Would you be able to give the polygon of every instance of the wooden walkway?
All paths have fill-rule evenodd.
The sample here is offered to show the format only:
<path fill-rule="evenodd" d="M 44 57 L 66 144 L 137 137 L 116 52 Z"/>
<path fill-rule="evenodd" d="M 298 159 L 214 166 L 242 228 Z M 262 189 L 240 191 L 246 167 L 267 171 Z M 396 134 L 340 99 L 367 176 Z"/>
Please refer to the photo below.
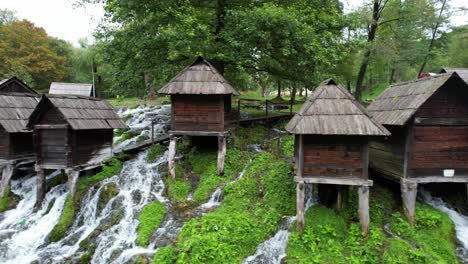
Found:
<path fill-rule="evenodd" d="M 137 144 L 133 144 L 126 147 L 116 152 L 113 153 L 115 154 L 124 153 L 126 154 L 135 153 L 142 149 L 143 149 L 152 145 L 153 144 L 160 143 L 169 140 L 169 135 L 167 134 L 153 138 L 155 140 L 149 139 Z"/>

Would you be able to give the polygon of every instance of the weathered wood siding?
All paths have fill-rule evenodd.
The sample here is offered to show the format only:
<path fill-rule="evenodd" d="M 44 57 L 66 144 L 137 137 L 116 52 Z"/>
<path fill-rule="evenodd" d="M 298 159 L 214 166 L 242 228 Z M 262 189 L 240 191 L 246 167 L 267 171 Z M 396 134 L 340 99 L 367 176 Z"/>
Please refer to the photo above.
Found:
<path fill-rule="evenodd" d="M 31 156 L 34 154 L 33 133 L 31 132 L 29 133 L 11 133 L 10 136 L 10 158 L 19 158 L 27 156 Z"/>
<path fill-rule="evenodd" d="M 443 169 L 455 169 L 455 176 L 468 176 L 468 125 L 463 120 L 468 119 L 468 105 L 466 101 L 468 97 L 468 92 L 455 86 L 450 87 L 451 83 L 448 83 L 446 87 L 443 87 L 427 100 L 418 110 L 414 117 L 424 121 L 421 123 L 415 123 L 411 137 L 410 146 L 410 153 L 408 163 L 408 176 L 413 177 L 436 176 L 443 176 Z"/>
<path fill-rule="evenodd" d="M 49 124 L 47 125 L 56 124 L 65 124 L 67 123 L 64 117 L 63 116 L 56 107 L 51 106 L 48 109 L 42 116 L 40 121 L 39 124 Z"/>
<path fill-rule="evenodd" d="M 224 131 L 224 100 L 222 95 L 171 95 L 172 105 L 172 130 L 187 131 Z"/>
<path fill-rule="evenodd" d="M 37 165 L 58 165 L 66 167 L 68 166 L 69 136 L 69 130 L 65 128 L 53 128 L 49 129 L 41 128 L 35 128 L 34 135 L 36 153 Z"/>
<path fill-rule="evenodd" d="M 362 138 L 356 137 L 332 137 L 334 136 L 324 137 L 304 136 L 303 177 L 318 177 L 322 176 L 331 177 L 366 177 L 367 173 L 366 158 L 366 142 Z"/>
<path fill-rule="evenodd" d="M 31 91 L 25 88 L 20 84 L 14 81 L 11 82 L 3 87 L 2 88 L 0 91 L 2 93 L 31 93 Z"/>
<path fill-rule="evenodd" d="M 82 165 L 92 163 L 96 163 L 112 156 L 112 150 L 113 130 L 80 130 L 78 131 L 72 131 L 71 149 L 72 161 L 72 165 Z"/>
<path fill-rule="evenodd" d="M 398 127 L 386 127 L 391 132 L 391 136 L 387 138 L 375 139 L 369 143 L 369 165 L 370 167 L 384 176 L 398 180 L 399 178 L 404 177 L 404 167 L 405 149 L 406 135 L 407 131 L 406 128 Z"/>
<path fill-rule="evenodd" d="M 1 127 L 0 128 L 0 159 L 8 159 L 10 154 L 10 150 L 9 145 L 10 147 L 10 138 L 8 133 Z"/>

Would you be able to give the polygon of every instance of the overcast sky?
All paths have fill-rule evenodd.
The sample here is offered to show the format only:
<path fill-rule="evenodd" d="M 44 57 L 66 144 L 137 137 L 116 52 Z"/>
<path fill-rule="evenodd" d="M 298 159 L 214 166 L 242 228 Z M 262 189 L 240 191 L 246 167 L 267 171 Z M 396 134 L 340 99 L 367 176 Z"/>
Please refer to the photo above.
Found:
<path fill-rule="evenodd" d="M 0 8 L 6 8 L 15 11 L 17 16 L 22 19 L 27 19 L 33 22 L 38 26 L 42 27 L 47 31 L 49 35 L 64 39 L 77 45 L 79 39 L 84 38 L 92 39 L 92 33 L 99 23 L 104 14 L 103 5 L 90 5 L 85 8 L 75 8 L 73 5 L 73 0 L 0 0 Z M 457 25 L 468 24 L 468 14 L 463 14 L 451 17 L 452 24 Z M 345 10 L 348 11 L 362 4 L 365 0 L 341 0 L 345 5 Z M 468 8 L 468 0 L 450 0 L 451 6 Z"/>

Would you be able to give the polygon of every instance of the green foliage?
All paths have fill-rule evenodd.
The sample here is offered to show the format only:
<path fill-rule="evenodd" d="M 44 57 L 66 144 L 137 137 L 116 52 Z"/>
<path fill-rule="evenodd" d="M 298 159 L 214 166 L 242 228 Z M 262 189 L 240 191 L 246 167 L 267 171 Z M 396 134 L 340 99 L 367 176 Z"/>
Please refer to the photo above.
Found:
<path fill-rule="evenodd" d="M 102 171 L 94 175 L 94 176 L 82 178 L 79 180 L 78 187 L 78 191 L 84 191 L 89 185 L 97 183 L 103 180 L 113 176 L 117 174 L 122 170 L 123 166 L 122 162 L 119 160 L 115 158 L 113 158 L 110 162 L 110 163 L 105 165 L 102 167 Z"/>
<path fill-rule="evenodd" d="M 142 133 L 139 131 L 125 131 L 119 139 L 114 142 L 114 145 L 117 145 L 121 143 L 126 140 L 131 139 L 131 138 L 139 136 Z"/>
<path fill-rule="evenodd" d="M 123 115 L 122 119 L 125 123 L 126 122 L 134 116 L 132 114 L 128 114 L 124 116 Z"/>
<path fill-rule="evenodd" d="M 281 146 L 283 155 L 289 158 L 293 158 L 294 154 L 294 136 L 290 135 L 286 136 L 285 136 L 281 138 L 282 143 Z"/>
<path fill-rule="evenodd" d="M 190 191 L 190 185 L 185 176 L 185 174 L 183 169 L 178 162 L 177 164 L 176 162 L 175 167 L 176 176 L 174 180 L 170 177 L 165 177 L 165 182 L 167 190 L 167 193 L 171 200 L 177 202 L 182 202 L 186 200 Z"/>
<path fill-rule="evenodd" d="M 268 137 L 269 133 L 268 128 L 267 128 L 263 126 L 255 126 L 249 128 L 239 127 L 236 131 L 236 133 L 234 139 L 234 146 L 239 149 L 244 150 L 245 150 L 247 146 L 254 144 L 262 144 Z"/>
<path fill-rule="evenodd" d="M 137 242 L 139 246 L 148 247 L 152 233 L 158 228 L 166 213 L 166 209 L 164 205 L 160 202 L 154 202 L 145 206 L 142 211 L 139 219 L 140 223 L 138 227 L 138 235 Z"/>
<path fill-rule="evenodd" d="M 165 153 L 166 149 L 166 147 L 160 144 L 153 144 L 149 149 L 147 154 L 146 161 L 149 163 L 155 162 L 159 157 Z"/>
<path fill-rule="evenodd" d="M 9 209 L 10 206 L 12 201 L 13 201 L 13 197 L 11 191 L 10 186 L 8 185 L 5 190 L 4 195 L 1 199 L 0 197 L 0 212 L 3 212 Z"/>
<path fill-rule="evenodd" d="M 177 258 L 177 253 L 174 248 L 170 246 L 168 246 L 158 249 L 155 255 L 152 263 L 155 264 L 171 264 L 176 262 Z"/>
<path fill-rule="evenodd" d="M 122 135 L 126 132 L 129 131 L 129 128 L 119 128 L 117 129 L 116 129 L 114 133 L 114 137 L 118 137 Z"/>
<path fill-rule="evenodd" d="M 242 178 L 226 186 L 224 190 L 224 199 L 222 205 L 215 211 L 200 218 L 194 218 L 185 224 L 179 235 L 178 243 L 176 249 L 178 253 L 177 258 L 177 263 L 239 263 L 244 258 L 254 252 L 258 244 L 266 239 L 274 233 L 282 215 L 294 215 L 294 185 L 292 179 L 292 174 L 287 163 L 268 153 L 260 153 L 248 168 Z M 171 249 L 171 259 L 174 254 Z"/>
<path fill-rule="evenodd" d="M 70 196 L 67 196 L 61 215 L 58 222 L 52 230 L 50 234 L 49 235 L 49 240 L 52 242 L 56 242 L 63 238 L 64 237 L 69 227 L 73 224 L 75 215 L 76 215 L 76 210 L 75 205 L 73 201 Z"/>
<path fill-rule="evenodd" d="M 96 249 L 96 246 L 91 246 L 86 253 L 83 254 L 80 258 L 80 264 L 86 264 L 91 263 L 91 261 Z"/>

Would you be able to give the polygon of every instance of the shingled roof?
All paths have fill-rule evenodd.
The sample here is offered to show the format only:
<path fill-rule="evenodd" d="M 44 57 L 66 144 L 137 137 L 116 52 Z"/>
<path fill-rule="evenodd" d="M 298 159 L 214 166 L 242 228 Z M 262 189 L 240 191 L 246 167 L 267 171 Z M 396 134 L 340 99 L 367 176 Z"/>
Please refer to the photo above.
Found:
<path fill-rule="evenodd" d="M 217 71 L 215 67 L 206 60 L 199 56 L 192 64 L 183 70 L 167 84 L 164 87 L 160 89 L 158 93 L 163 94 L 192 94 L 213 95 L 230 94 L 237 95 L 239 94 L 223 76 Z"/>
<path fill-rule="evenodd" d="M 441 68 L 443 69 L 439 72 L 442 73 L 452 73 L 456 72 L 464 81 L 468 83 L 468 68 Z"/>
<path fill-rule="evenodd" d="M 93 85 L 89 83 L 68 83 L 56 82 L 52 82 L 50 86 L 49 93 L 49 94 L 70 95 L 92 96 L 93 96 Z"/>
<path fill-rule="evenodd" d="M 375 136 L 385 136 L 390 134 L 386 129 L 370 117 L 367 112 L 344 87 L 340 86 L 334 81 L 330 79 L 321 83 L 303 105 L 300 110 L 290 121 L 286 127 L 287 131 L 294 134 L 334 135 L 352 135 Z"/>
<path fill-rule="evenodd" d="M 26 129 L 27 122 L 29 117 L 38 103 L 40 98 L 37 95 L 28 93 L 9 93 L 7 94 L 0 94 L 0 125 L 4 128 L 6 132 L 10 133 L 14 133 L 31 132 Z"/>
<path fill-rule="evenodd" d="M 112 107 L 105 101 L 97 98 L 91 97 L 72 95 L 43 95 L 40 102 L 31 115 L 29 119 L 28 127 L 32 127 L 39 121 L 41 116 L 48 110 L 53 107 L 57 109 L 59 113 L 74 130 L 101 129 L 106 129 L 127 128 L 127 126 L 116 113 Z"/>
<path fill-rule="evenodd" d="M 438 90 L 446 84 L 449 80 L 453 80 L 464 86 L 468 86 L 459 76 L 457 73 L 447 73 L 402 83 L 393 85 L 388 88 L 373 102 L 368 106 L 368 110 L 377 121 L 385 125 L 390 125 L 403 126 L 428 99 Z"/>

